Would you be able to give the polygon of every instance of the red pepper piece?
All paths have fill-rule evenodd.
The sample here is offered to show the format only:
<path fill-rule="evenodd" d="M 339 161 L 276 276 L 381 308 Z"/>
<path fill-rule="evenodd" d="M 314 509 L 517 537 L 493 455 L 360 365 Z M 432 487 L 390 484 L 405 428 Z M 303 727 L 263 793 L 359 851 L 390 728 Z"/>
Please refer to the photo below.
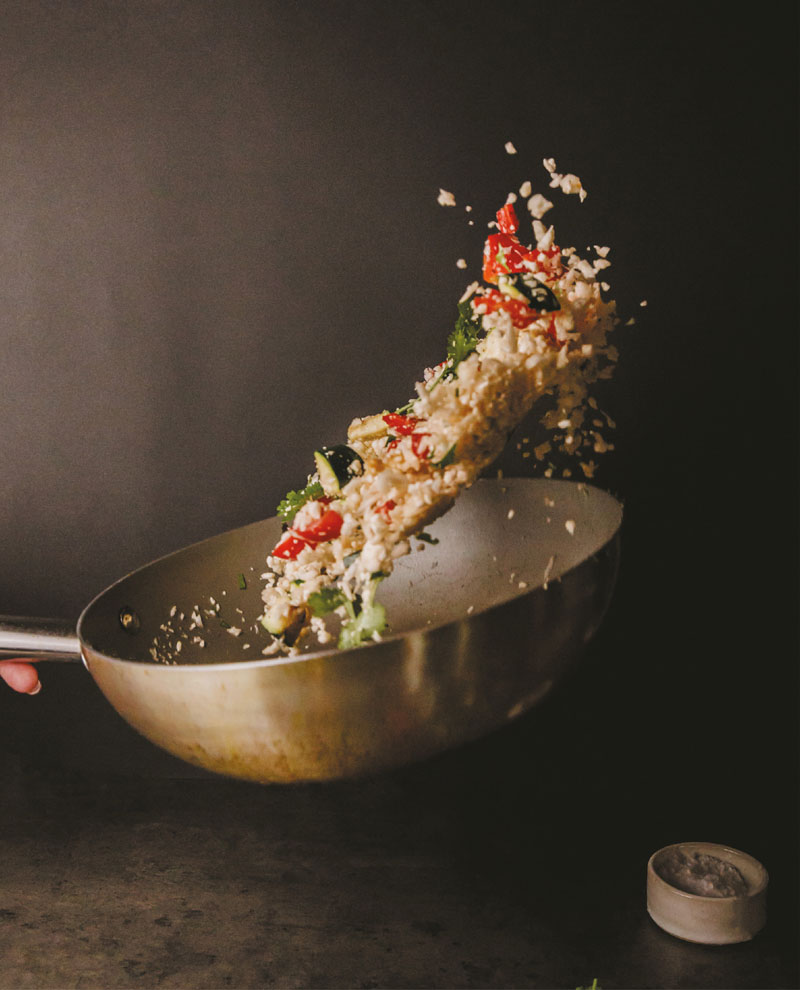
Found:
<path fill-rule="evenodd" d="M 302 529 L 293 530 L 297 537 L 309 543 L 317 543 L 326 542 L 336 538 L 341 532 L 343 521 L 342 516 L 336 511 L 328 508 L 321 517 Z"/>
<path fill-rule="evenodd" d="M 518 329 L 523 329 L 536 320 L 541 318 L 542 313 L 533 309 L 521 301 L 506 296 L 494 289 L 486 289 L 482 295 L 475 297 L 477 302 L 488 313 L 503 311 L 510 315 L 513 326 Z M 554 342 L 558 343 L 555 328 L 555 315 L 551 314 L 549 324 L 546 333 Z"/>
<path fill-rule="evenodd" d="M 430 434 L 422 433 L 413 433 L 411 436 L 411 444 L 413 453 L 420 459 L 427 459 L 431 451 Z"/>
<path fill-rule="evenodd" d="M 415 417 L 396 413 L 383 414 L 383 420 L 394 433 L 403 436 L 412 434 L 419 420 Z"/>
<path fill-rule="evenodd" d="M 483 276 L 485 281 L 496 284 L 498 274 L 513 273 L 530 270 L 525 262 L 535 260 L 535 252 L 529 250 L 522 245 L 517 238 L 510 234 L 502 233 L 489 235 L 485 245 L 483 259 Z"/>
<path fill-rule="evenodd" d="M 512 203 L 506 203 L 496 214 L 498 227 L 502 233 L 509 234 L 515 234 L 519 228 L 519 222 Z"/>
<path fill-rule="evenodd" d="M 343 522 L 341 515 L 333 509 L 327 509 L 322 516 L 302 529 L 290 529 L 272 551 L 272 555 L 282 559 L 295 560 L 305 547 L 332 540 L 340 534 Z M 332 499 L 323 495 L 318 501 L 327 505 Z"/>
<path fill-rule="evenodd" d="M 532 309 L 525 303 L 520 300 L 514 299 L 504 295 L 495 289 L 488 289 L 480 296 L 476 297 L 476 303 L 488 313 L 503 311 L 508 313 L 511 317 L 513 325 L 517 328 L 524 328 L 539 317 L 540 313 Z"/>
<path fill-rule="evenodd" d="M 392 510 L 396 507 L 396 503 L 392 499 L 388 499 L 387 501 L 375 507 L 375 511 L 379 512 L 387 521 L 390 521 L 390 515 Z"/>
<path fill-rule="evenodd" d="M 272 551 L 272 555 L 281 559 L 294 560 L 304 548 L 310 545 L 306 540 L 297 537 L 290 531 L 276 546 Z"/>
<path fill-rule="evenodd" d="M 542 250 L 536 249 L 532 253 L 536 271 L 545 273 L 547 277 L 554 278 L 559 277 L 563 269 L 561 262 L 561 248 L 554 244 L 547 248 Z"/>
<path fill-rule="evenodd" d="M 430 453 L 430 445 L 429 440 L 430 434 L 414 432 L 406 435 L 411 437 L 411 448 L 414 455 L 421 459 L 426 459 Z M 401 441 L 401 437 L 393 437 L 387 444 L 387 449 L 390 450 L 397 446 Z"/>

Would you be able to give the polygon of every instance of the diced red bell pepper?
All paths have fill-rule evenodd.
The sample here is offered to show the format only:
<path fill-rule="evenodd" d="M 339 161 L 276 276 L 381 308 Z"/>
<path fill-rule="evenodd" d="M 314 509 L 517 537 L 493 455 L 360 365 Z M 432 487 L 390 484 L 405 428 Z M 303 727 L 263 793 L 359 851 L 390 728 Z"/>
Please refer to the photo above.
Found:
<path fill-rule="evenodd" d="M 485 308 L 486 313 L 501 311 L 507 312 L 511 317 L 513 325 L 519 329 L 526 327 L 532 322 L 540 317 L 540 312 L 536 311 L 523 301 L 511 298 L 494 289 L 488 289 L 481 295 L 476 297 L 476 302 L 481 308 Z"/>
<path fill-rule="evenodd" d="M 275 547 L 271 555 L 283 559 L 292 560 L 296 559 L 302 550 L 306 547 L 310 545 L 308 541 L 299 538 L 290 531 Z"/>
<path fill-rule="evenodd" d="M 501 232 L 507 234 L 515 234 L 519 228 L 519 222 L 512 203 L 506 203 L 496 214 L 498 227 Z"/>
<path fill-rule="evenodd" d="M 342 517 L 335 509 L 327 509 L 322 516 L 302 529 L 296 529 L 292 531 L 301 539 L 310 543 L 317 543 L 326 542 L 336 538 L 341 532 L 343 521 Z"/>
<path fill-rule="evenodd" d="M 397 506 L 393 499 L 388 499 L 387 501 L 375 507 L 375 511 L 376 511 L 383 515 L 387 522 L 390 521 L 390 515 L 392 510 Z"/>
<path fill-rule="evenodd" d="M 431 453 L 430 434 L 418 432 L 414 432 L 405 435 L 410 436 L 412 453 L 421 460 L 427 459 Z M 387 449 L 390 450 L 396 447 L 401 441 L 401 437 L 394 437 L 387 443 Z"/>
<path fill-rule="evenodd" d="M 409 435 L 413 433 L 416 426 L 419 421 L 416 417 L 395 413 L 383 414 L 383 420 L 393 432 L 401 436 Z"/>
<path fill-rule="evenodd" d="M 516 237 L 508 233 L 490 234 L 486 241 L 483 258 L 483 276 L 485 281 L 496 285 L 498 274 L 514 273 L 529 270 L 525 262 L 535 260 L 535 252 L 531 251 L 522 245 Z"/>
<path fill-rule="evenodd" d="M 507 312 L 511 318 L 513 326 L 518 329 L 523 329 L 535 320 L 540 319 L 543 314 L 533 309 L 523 302 L 504 295 L 495 289 L 486 289 L 481 296 L 475 296 L 476 303 L 488 313 L 499 311 Z M 555 315 L 551 314 L 549 324 L 546 333 L 554 342 L 558 342 L 555 330 Z"/>
<path fill-rule="evenodd" d="M 561 274 L 563 267 L 561 263 L 561 248 L 554 244 L 548 248 L 540 250 L 536 249 L 532 253 L 536 271 L 545 273 L 548 277 L 553 278 L 557 277 Z"/>
<path fill-rule="evenodd" d="M 335 539 L 341 532 L 343 520 L 340 514 L 332 509 L 328 509 L 317 519 L 301 529 L 290 529 L 272 551 L 272 555 L 281 559 L 294 560 L 305 547 L 312 546 Z M 332 499 L 324 496 L 317 500 L 327 505 Z"/>
<path fill-rule="evenodd" d="M 429 440 L 430 434 L 414 432 L 406 435 L 411 437 L 411 448 L 414 455 L 421 459 L 426 459 L 430 453 L 430 444 Z M 390 450 L 396 447 L 401 441 L 401 437 L 395 437 L 388 442 L 387 447 Z"/>
<path fill-rule="evenodd" d="M 411 436 L 411 444 L 413 453 L 420 459 L 427 459 L 431 451 L 430 434 L 414 432 Z"/>

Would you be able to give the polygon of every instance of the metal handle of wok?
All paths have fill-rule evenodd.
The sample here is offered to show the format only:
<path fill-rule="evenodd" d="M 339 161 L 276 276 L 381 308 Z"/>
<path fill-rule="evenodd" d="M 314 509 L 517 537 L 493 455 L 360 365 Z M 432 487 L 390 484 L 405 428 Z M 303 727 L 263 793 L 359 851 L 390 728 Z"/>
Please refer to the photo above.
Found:
<path fill-rule="evenodd" d="M 62 620 L 22 617 L 0 616 L 0 659 L 11 658 L 70 661 L 81 661 L 80 643 L 74 626 Z"/>

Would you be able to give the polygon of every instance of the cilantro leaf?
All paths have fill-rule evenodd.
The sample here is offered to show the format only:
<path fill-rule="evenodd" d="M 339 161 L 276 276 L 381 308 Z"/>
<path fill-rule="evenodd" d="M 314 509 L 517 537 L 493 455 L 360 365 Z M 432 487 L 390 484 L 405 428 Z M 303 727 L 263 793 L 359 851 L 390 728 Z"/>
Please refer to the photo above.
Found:
<path fill-rule="evenodd" d="M 454 372 L 457 365 L 476 349 L 482 327 L 481 318 L 474 315 L 471 300 L 467 299 L 458 304 L 458 317 L 455 328 L 448 338 L 447 345 L 447 357 L 452 362 L 450 373 Z"/>
<path fill-rule="evenodd" d="M 305 488 L 295 491 L 289 491 L 277 507 L 277 513 L 285 523 L 291 523 L 299 509 L 307 502 L 321 497 L 324 493 L 320 482 L 315 481 L 309 483 Z"/>

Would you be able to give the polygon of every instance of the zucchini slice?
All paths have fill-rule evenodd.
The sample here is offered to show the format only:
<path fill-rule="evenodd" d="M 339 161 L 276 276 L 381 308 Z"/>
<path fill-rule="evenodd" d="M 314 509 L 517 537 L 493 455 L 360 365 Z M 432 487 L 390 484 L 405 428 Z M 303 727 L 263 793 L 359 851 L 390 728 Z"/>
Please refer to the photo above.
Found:
<path fill-rule="evenodd" d="M 497 283 L 498 289 L 504 294 L 525 303 L 532 308 L 544 312 L 552 312 L 561 309 L 559 301 L 551 289 L 530 273 L 515 273 L 513 274 L 499 274 Z"/>
<path fill-rule="evenodd" d="M 326 495 L 333 496 L 338 495 L 341 489 L 354 475 L 359 473 L 363 464 L 362 459 L 357 452 L 347 445 L 342 444 L 331 447 L 323 447 L 313 453 L 320 482 Z"/>
<path fill-rule="evenodd" d="M 348 428 L 348 439 L 352 441 L 359 440 L 363 441 L 375 439 L 388 433 L 388 426 L 382 417 L 387 413 L 385 412 L 354 420 Z"/>
<path fill-rule="evenodd" d="M 305 626 L 309 616 L 306 606 L 293 606 L 281 598 L 278 598 L 260 619 L 262 626 L 272 635 L 277 638 L 281 638 L 288 646 L 292 646 Z"/>

